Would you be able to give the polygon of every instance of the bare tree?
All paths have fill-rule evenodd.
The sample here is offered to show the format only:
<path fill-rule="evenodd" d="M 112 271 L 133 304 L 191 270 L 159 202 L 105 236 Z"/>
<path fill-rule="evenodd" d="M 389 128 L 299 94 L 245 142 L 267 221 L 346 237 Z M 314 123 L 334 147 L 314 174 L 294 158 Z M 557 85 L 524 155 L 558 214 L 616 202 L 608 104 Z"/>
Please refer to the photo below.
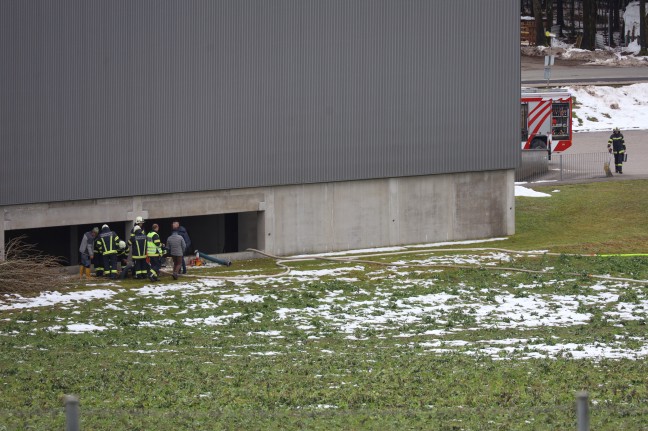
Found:
<path fill-rule="evenodd" d="M 532 7 L 533 5 L 533 12 L 535 20 L 536 28 L 536 46 L 546 45 L 546 39 L 544 25 L 543 20 L 543 16 L 541 4 L 541 0 L 533 0 Z"/>
<path fill-rule="evenodd" d="M 545 4 L 546 10 L 545 16 L 546 16 L 547 21 L 548 31 L 551 31 L 551 27 L 552 27 L 554 22 L 553 17 L 553 1 L 551 0 L 547 0 Z"/>
<path fill-rule="evenodd" d="M 645 0 L 640 0 L 640 30 L 639 35 L 641 51 L 640 49 L 640 55 L 648 55 L 648 48 L 647 44 L 648 34 L 648 30 L 646 16 Z"/>
<path fill-rule="evenodd" d="M 571 32 L 571 36 L 574 37 L 576 36 L 575 12 L 575 0 L 570 0 L 570 16 Z"/>
<path fill-rule="evenodd" d="M 612 25 L 613 31 L 618 32 L 621 30 L 620 15 L 621 4 L 621 0 L 610 0 L 610 1 L 612 5 Z"/>
<path fill-rule="evenodd" d="M 596 47 L 596 32 L 597 8 L 597 0 L 583 0 L 583 8 L 582 12 L 583 18 L 583 36 L 581 48 L 589 50 L 594 50 Z"/>
<path fill-rule="evenodd" d="M 556 23 L 559 27 L 559 35 L 562 36 L 563 34 L 563 27 L 565 26 L 564 17 L 564 4 L 563 0 L 557 0 L 556 15 Z"/>
<path fill-rule="evenodd" d="M 62 267 L 58 259 L 38 251 L 34 245 L 24 243 L 23 238 L 19 237 L 9 241 L 5 251 L 5 260 L 0 262 L 0 294 L 32 294 L 47 290 L 51 290 L 63 287 L 71 280 L 61 272 Z"/>

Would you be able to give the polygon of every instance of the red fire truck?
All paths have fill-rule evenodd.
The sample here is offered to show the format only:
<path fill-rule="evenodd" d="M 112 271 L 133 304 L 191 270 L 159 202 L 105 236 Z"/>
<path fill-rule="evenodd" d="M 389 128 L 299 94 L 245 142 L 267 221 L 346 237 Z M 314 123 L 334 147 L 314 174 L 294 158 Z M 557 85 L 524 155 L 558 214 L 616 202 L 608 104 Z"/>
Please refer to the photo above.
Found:
<path fill-rule="evenodd" d="M 521 149 L 547 149 L 551 152 L 559 152 L 564 151 L 572 145 L 572 101 L 571 94 L 565 89 L 559 89 L 545 90 L 529 88 L 523 88 L 521 94 Z"/>

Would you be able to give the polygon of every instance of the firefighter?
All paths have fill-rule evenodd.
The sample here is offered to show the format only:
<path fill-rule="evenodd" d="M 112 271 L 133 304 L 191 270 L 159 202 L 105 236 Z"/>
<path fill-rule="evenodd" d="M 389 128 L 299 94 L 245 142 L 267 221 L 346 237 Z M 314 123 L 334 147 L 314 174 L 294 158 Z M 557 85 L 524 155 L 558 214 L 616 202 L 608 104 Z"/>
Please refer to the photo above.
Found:
<path fill-rule="evenodd" d="M 162 262 L 162 246 L 158 232 L 159 228 L 159 224 L 152 224 L 152 231 L 147 234 L 147 252 L 150 262 L 150 269 L 149 280 L 157 282 Z"/>
<path fill-rule="evenodd" d="M 101 252 L 103 256 L 103 274 L 113 279 L 117 277 L 117 259 L 119 238 L 114 231 L 111 231 L 108 225 L 104 224 L 95 243 L 98 243 Z"/>
<path fill-rule="evenodd" d="M 147 255 L 147 236 L 143 229 L 139 225 L 135 225 L 133 229 L 133 233 L 129 242 L 131 246 L 134 269 L 134 278 L 139 279 L 146 279 L 149 268 L 146 261 Z"/>
<path fill-rule="evenodd" d="M 125 241 L 121 240 L 118 242 L 117 253 L 117 259 L 120 265 L 121 271 L 120 269 L 120 274 L 119 278 L 124 279 L 128 271 L 132 268 L 128 264 L 128 260 L 130 249 L 129 245 Z"/>
<path fill-rule="evenodd" d="M 614 155 L 615 167 L 615 172 L 621 174 L 622 174 L 622 166 L 625 156 L 626 148 L 623 135 L 618 127 L 613 128 L 613 133 L 609 138 L 607 147 L 609 152 Z"/>
<path fill-rule="evenodd" d="M 102 277 L 104 274 L 104 267 L 102 249 L 101 243 L 98 241 L 98 237 L 96 237 L 94 243 L 94 256 L 92 260 L 92 264 L 94 265 L 95 273 L 96 277 Z"/>
<path fill-rule="evenodd" d="M 140 233 L 145 235 L 144 227 L 145 221 L 142 216 L 137 216 L 131 229 L 129 238 L 128 243 L 131 247 L 134 242 L 135 232 L 136 227 L 140 229 Z M 138 278 L 136 273 L 135 262 L 133 261 L 131 266 L 132 274 L 133 278 Z"/>
<path fill-rule="evenodd" d="M 133 238 L 135 235 L 135 229 L 139 227 L 139 228 L 143 234 L 144 232 L 144 225 L 145 221 L 144 221 L 143 217 L 139 216 L 135 219 L 133 228 L 131 230 L 129 243 L 133 244 L 132 243 Z"/>

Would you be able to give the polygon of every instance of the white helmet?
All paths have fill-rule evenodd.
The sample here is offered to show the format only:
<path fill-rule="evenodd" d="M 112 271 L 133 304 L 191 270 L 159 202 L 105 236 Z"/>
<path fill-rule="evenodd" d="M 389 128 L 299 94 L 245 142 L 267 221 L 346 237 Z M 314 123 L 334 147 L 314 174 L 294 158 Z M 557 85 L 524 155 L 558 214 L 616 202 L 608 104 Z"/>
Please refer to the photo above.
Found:
<path fill-rule="evenodd" d="M 120 249 L 125 249 L 126 247 L 126 243 L 122 240 L 120 241 L 119 241 L 118 245 Z"/>
<path fill-rule="evenodd" d="M 136 232 L 141 230 L 141 227 L 140 226 L 136 224 L 133 228 L 133 232 Z"/>
<path fill-rule="evenodd" d="M 143 224 L 145 222 L 142 216 L 138 216 L 137 218 L 136 216 L 135 223 L 138 224 Z"/>
<path fill-rule="evenodd" d="M 102 227 L 102 231 L 103 229 L 107 229 L 110 227 L 106 224 L 105 223 Z"/>

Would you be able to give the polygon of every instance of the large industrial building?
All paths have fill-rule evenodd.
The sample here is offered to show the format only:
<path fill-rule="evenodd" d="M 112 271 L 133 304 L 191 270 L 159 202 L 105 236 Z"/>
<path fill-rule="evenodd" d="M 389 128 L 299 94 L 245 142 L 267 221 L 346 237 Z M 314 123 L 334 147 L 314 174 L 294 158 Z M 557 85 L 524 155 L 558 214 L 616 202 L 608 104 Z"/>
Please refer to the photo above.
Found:
<path fill-rule="evenodd" d="M 1 0 L 0 5 L 0 247 L 17 235 L 75 264 L 80 236 L 91 227 L 107 223 L 122 237 L 137 215 L 161 224 L 164 239 L 172 219 L 179 218 L 191 234 L 195 247 L 212 254 L 256 248 L 280 255 L 511 235 L 514 231 L 514 171 L 519 161 L 519 1 L 511 0 Z"/>

